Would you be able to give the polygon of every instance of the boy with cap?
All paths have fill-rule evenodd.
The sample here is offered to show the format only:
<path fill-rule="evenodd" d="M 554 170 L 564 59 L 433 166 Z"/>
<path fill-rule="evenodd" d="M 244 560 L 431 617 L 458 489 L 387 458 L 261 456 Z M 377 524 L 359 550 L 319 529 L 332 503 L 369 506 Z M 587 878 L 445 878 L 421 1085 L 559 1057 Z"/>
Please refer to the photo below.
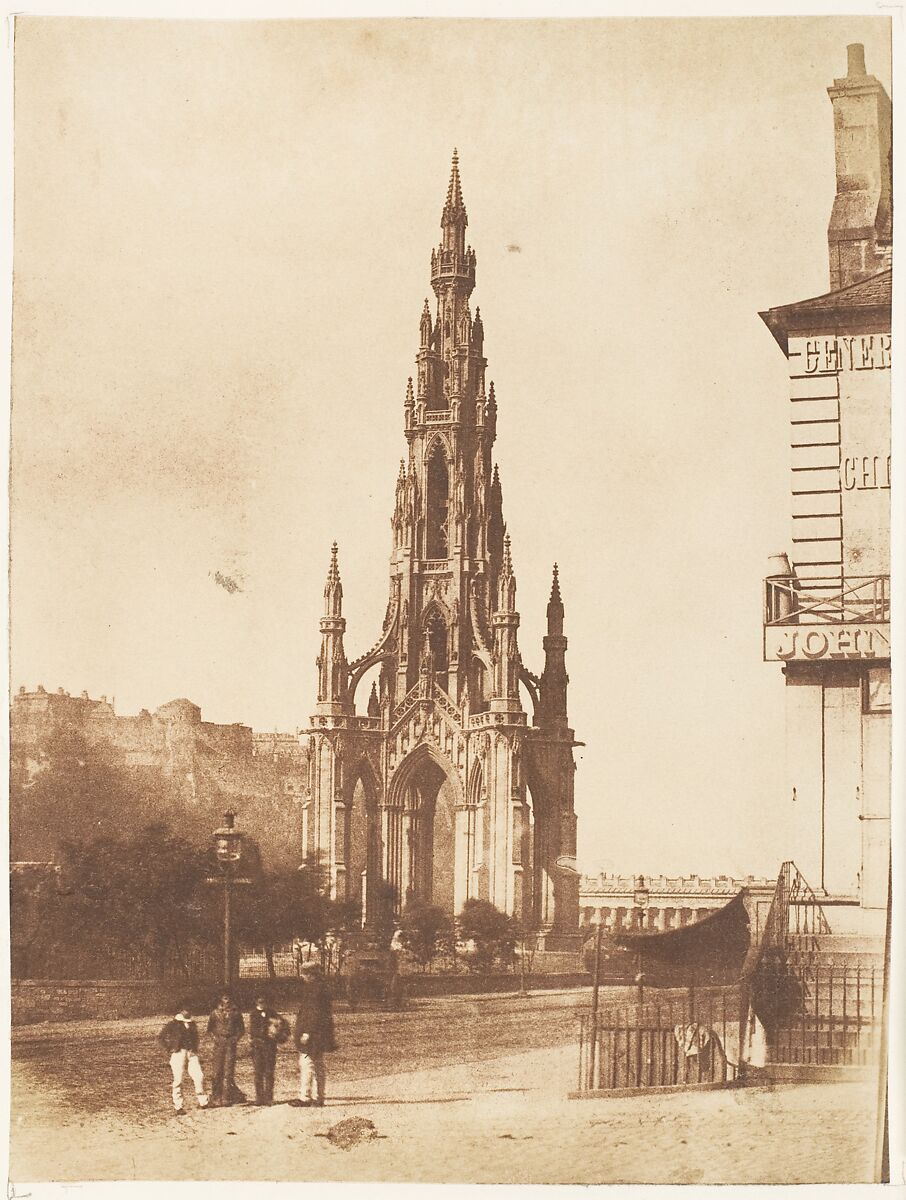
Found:
<path fill-rule="evenodd" d="M 204 1089 L 203 1071 L 197 1054 L 199 1038 L 197 1026 L 192 1018 L 188 1001 L 179 1004 L 175 1017 L 164 1025 L 158 1037 L 158 1042 L 168 1054 L 172 1075 L 172 1100 L 176 1116 L 184 1116 L 186 1111 L 183 1105 L 182 1083 L 187 1070 L 194 1085 L 199 1108 L 205 1109 L 210 1101 Z"/>
<path fill-rule="evenodd" d="M 241 1013 L 228 992 L 223 992 L 219 1003 L 210 1014 L 207 1031 L 214 1039 L 213 1061 L 212 1068 L 213 1077 L 212 1098 L 215 1106 L 230 1106 L 237 1097 L 243 1099 L 235 1085 L 235 1068 L 237 1041 L 245 1032 L 244 1020 Z"/>
<path fill-rule="evenodd" d="M 258 995 L 249 1019 L 249 1032 L 254 1073 L 256 1098 L 256 1105 L 271 1105 L 273 1101 L 275 1066 L 279 1040 L 281 1036 L 281 1027 L 285 1025 L 279 1013 L 269 1007 L 265 995 Z"/>

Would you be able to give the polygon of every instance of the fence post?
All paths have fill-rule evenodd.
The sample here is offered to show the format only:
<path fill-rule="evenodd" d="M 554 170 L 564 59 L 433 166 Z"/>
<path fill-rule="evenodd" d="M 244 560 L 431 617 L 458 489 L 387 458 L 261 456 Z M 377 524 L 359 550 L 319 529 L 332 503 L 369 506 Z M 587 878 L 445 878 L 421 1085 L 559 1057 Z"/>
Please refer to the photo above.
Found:
<path fill-rule="evenodd" d="M 600 975 L 600 955 L 602 935 L 602 926 L 599 921 L 596 929 L 595 940 L 592 1003 L 590 1023 L 589 1064 L 589 1090 L 595 1090 L 596 1080 L 596 1063 L 598 1047 L 598 1018 Z"/>

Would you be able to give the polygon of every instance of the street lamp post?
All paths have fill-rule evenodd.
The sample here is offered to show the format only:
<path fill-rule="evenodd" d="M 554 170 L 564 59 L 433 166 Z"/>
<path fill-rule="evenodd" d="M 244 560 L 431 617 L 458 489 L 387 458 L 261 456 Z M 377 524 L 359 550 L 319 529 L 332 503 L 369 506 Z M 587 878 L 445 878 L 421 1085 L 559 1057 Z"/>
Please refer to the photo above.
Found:
<path fill-rule="evenodd" d="M 230 809 L 224 815 L 224 825 L 213 832 L 213 836 L 215 852 L 222 877 L 224 897 L 224 987 L 230 987 L 232 980 L 232 957 L 231 936 L 233 872 L 242 855 L 242 835 L 235 827 L 235 813 Z"/>
<path fill-rule="evenodd" d="M 639 931 L 643 930 L 645 915 L 649 907 L 650 897 L 650 890 L 646 885 L 644 876 L 639 875 L 637 880 L 634 901 L 638 917 Z M 642 958 L 641 949 L 637 953 L 636 968 L 637 966 L 636 982 L 638 990 L 637 1001 L 640 1006 L 643 1002 L 644 992 L 644 976 L 642 968 Z"/>

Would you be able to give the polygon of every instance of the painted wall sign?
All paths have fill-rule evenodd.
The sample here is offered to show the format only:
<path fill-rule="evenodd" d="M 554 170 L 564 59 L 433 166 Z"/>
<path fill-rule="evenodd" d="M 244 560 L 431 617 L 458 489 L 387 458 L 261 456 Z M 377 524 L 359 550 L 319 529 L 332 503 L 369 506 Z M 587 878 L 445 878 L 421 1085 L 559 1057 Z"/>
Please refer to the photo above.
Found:
<path fill-rule="evenodd" d="M 834 372 L 844 370 L 858 370 L 889 369 L 891 365 L 891 334 L 864 334 L 856 336 L 821 337 L 807 340 L 805 347 L 805 373 L 810 374 Z"/>
<path fill-rule="evenodd" d="M 841 463 L 842 486 L 844 490 L 867 490 L 890 489 L 891 455 L 863 455 L 862 456 L 842 458 Z"/>
<path fill-rule="evenodd" d="M 764 661 L 794 661 L 890 659 L 890 624 L 863 625 L 852 623 L 815 626 L 769 626 L 765 628 Z"/>

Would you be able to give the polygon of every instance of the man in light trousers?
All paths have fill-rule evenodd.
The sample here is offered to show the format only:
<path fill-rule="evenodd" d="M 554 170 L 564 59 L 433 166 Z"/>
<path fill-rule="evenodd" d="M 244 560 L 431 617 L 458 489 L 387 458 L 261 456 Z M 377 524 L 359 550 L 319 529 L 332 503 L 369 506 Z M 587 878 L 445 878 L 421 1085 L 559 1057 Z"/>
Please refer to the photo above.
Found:
<path fill-rule="evenodd" d="M 325 1098 L 326 1067 L 324 1053 L 336 1049 L 330 994 L 318 963 L 304 963 L 302 969 L 302 982 L 301 1002 L 297 1015 L 295 1029 L 295 1044 L 299 1054 L 300 1076 L 300 1099 L 293 1102 L 296 1107 L 323 1106 Z"/>
<path fill-rule="evenodd" d="M 188 1002 L 178 1005 L 176 1016 L 164 1026 L 158 1037 L 159 1043 L 168 1055 L 172 1074 L 172 1099 L 175 1115 L 184 1116 L 186 1111 L 183 1104 L 182 1084 L 186 1071 L 193 1083 L 199 1108 L 207 1108 L 209 1100 L 204 1087 L 203 1071 L 198 1056 L 199 1033 L 196 1024 L 192 1019 Z"/>

